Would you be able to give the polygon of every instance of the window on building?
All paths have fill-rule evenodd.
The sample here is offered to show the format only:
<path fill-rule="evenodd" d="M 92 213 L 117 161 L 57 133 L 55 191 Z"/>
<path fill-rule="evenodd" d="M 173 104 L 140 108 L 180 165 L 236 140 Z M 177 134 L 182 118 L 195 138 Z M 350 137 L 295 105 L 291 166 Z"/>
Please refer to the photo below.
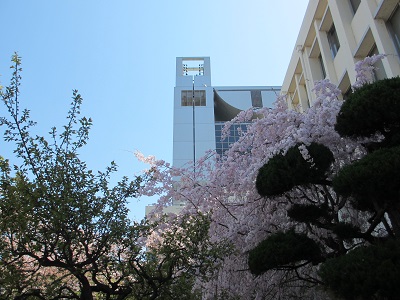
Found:
<path fill-rule="evenodd" d="M 360 4 L 361 0 L 350 0 L 350 3 L 354 13 L 356 13 L 357 10 Z"/>
<path fill-rule="evenodd" d="M 347 92 L 343 93 L 343 100 L 347 100 L 352 92 L 351 86 L 349 86 L 346 91 Z"/>
<path fill-rule="evenodd" d="M 205 90 L 182 90 L 181 95 L 181 106 L 193 106 L 193 99 L 194 101 L 194 106 L 206 106 L 206 99 Z"/>
<path fill-rule="evenodd" d="M 220 156 L 224 155 L 224 152 L 227 151 L 232 144 L 239 140 L 240 137 L 247 131 L 247 127 L 249 123 L 245 123 L 233 124 L 230 128 L 229 136 L 222 140 L 222 132 L 225 125 L 225 122 L 216 122 L 215 125 L 216 150 L 217 154 L 221 155 Z"/>
<path fill-rule="evenodd" d="M 388 22 L 388 26 L 389 30 L 391 33 L 395 47 L 398 53 L 399 56 L 400 54 L 400 10 L 398 5 L 397 8 L 394 12 L 390 18 Z"/>
<path fill-rule="evenodd" d="M 331 54 L 334 59 L 340 47 L 340 45 L 336 30 L 334 25 L 332 25 L 332 26 L 328 32 L 327 33 L 328 41 L 330 46 Z"/>
<path fill-rule="evenodd" d="M 322 75 L 322 79 L 325 79 L 326 77 L 326 72 L 322 56 L 323 55 L 319 54 L 318 58 L 321 70 Z"/>
<path fill-rule="evenodd" d="M 306 103 L 303 103 L 303 111 L 304 110 L 310 107 L 310 100 L 308 96 L 308 93 L 307 86 L 308 85 L 304 84 L 304 87 L 306 99 L 307 100 Z M 305 108 L 304 106 L 305 104 L 306 106 Z"/>
<path fill-rule="evenodd" d="M 374 70 L 374 80 L 381 80 L 387 78 L 387 76 L 381 59 L 374 64 L 375 69 Z M 374 49 L 372 49 L 368 55 L 369 56 L 376 55 L 380 54 L 379 53 L 377 48 L 375 44 L 373 48 Z"/>

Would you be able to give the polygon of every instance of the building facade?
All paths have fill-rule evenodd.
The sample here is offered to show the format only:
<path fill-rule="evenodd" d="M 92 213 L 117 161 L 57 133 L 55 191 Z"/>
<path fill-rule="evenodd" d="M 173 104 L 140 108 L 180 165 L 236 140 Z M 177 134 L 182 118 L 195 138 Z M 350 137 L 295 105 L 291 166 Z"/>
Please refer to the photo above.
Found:
<path fill-rule="evenodd" d="M 374 54 L 385 54 L 386 58 L 377 63 L 376 79 L 390 78 L 400 75 L 400 17 L 399 0 L 310 0 L 306 12 L 289 65 L 282 87 L 282 93 L 287 95 L 289 108 L 303 111 L 312 105 L 315 100 L 315 96 L 313 92 L 314 82 L 326 78 L 339 87 L 344 99 L 351 90 L 351 85 L 355 83 L 356 77 L 354 66 L 356 62 Z"/>
<path fill-rule="evenodd" d="M 176 84 L 174 90 L 173 158 L 173 166 L 178 167 L 195 168 L 195 162 L 210 150 L 214 150 L 221 155 L 233 143 L 239 139 L 238 127 L 246 131 L 246 124 L 237 124 L 231 128 L 230 136 L 225 140 L 220 140 L 225 122 L 232 120 L 239 112 L 252 108 L 271 107 L 280 93 L 280 87 L 276 86 L 212 86 L 210 57 L 176 57 Z M 173 198 L 172 205 L 164 208 L 163 213 L 179 213 L 185 203 Z M 155 206 L 146 206 L 146 217 L 153 211 Z"/>
<path fill-rule="evenodd" d="M 280 87 L 274 86 L 242 86 L 234 87 L 212 86 L 211 79 L 210 57 L 177 57 L 176 62 L 176 85 L 174 90 L 173 165 L 177 167 L 187 167 L 204 155 L 209 150 L 216 150 L 218 154 L 222 154 L 230 145 L 238 139 L 237 126 L 233 128 L 230 136 L 227 140 L 221 141 L 221 131 L 225 122 L 232 120 L 240 111 L 252 108 L 271 107 L 280 91 Z M 243 124 L 242 129 L 246 129 Z"/>

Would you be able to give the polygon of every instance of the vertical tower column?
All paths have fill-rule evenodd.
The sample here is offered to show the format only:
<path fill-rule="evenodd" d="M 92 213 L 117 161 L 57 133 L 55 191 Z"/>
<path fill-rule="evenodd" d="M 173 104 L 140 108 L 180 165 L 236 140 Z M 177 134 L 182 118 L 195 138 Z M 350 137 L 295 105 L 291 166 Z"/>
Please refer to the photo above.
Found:
<path fill-rule="evenodd" d="M 174 130 L 173 153 L 173 165 L 177 167 L 189 167 L 192 163 L 195 170 L 194 162 L 202 156 L 210 149 L 215 149 L 214 110 L 213 96 L 211 82 L 210 57 L 178 57 L 176 60 L 176 85 L 174 91 Z"/>

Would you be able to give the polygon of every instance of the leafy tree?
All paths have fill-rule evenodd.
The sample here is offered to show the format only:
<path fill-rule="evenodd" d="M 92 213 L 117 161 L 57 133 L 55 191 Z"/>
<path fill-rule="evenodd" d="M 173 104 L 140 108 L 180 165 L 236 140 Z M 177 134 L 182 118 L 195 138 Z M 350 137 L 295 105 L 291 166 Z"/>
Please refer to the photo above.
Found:
<path fill-rule="evenodd" d="M 217 267 L 220 262 L 221 258 L 229 252 L 230 248 L 229 243 L 215 243 L 210 241 L 208 235 L 210 220 L 208 214 L 197 214 L 195 217 L 191 216 L 183 216 L 182 219 L 174 219 L 170 217 L 163 216 L 155 227 L 151 227 L 151 233 L 147 241 L 146 246 L 145 259 L 131 259 L 130 264 L 135 273 L 143 281 L 143 285 L 133 293 L 136 299 L 183 299 L 190 300 L 201 299 L 201 295 L 199 287 L 193 288 L 195 279 L 198 278 L 207 278 Z"/>
<path fill-rule="evenodd" d="M 78 119 L 82 99 L 78 91 L 73 91 L 71 107 L 67 118 L 68 122 L 60 134 L 52 127 L 50 142 L 43 137 L 30 135 L 31 128 L 35 123 L 30 120 L 29 111 L 20 109 L 19 94 L 21 62 L 16 53 L 12 59 L 14 64 L 11 85 L 1 92 L 1 97 L 10 117 L 1 117 L 1 124 L 6 127 L 4 138 L 6 142 L 14 142 L 16 146 L 15 154 L 22 160 L 21 166 L 14 166 L 13 174 L 7 161 L 2 159 L 1 168 L 1 200 L 0 205 L 1 221 L 0 226 L 2 241 L 1 255 L 2 261 L 1 266 L 11 277 L 19 276 L 22 280 L 15 283 L 20 287 L 16 290 L 9 279 L 3 278 L 1 291 L 5 296 L 25 298 L 32 296 L 45 299 L 55 298 L 90 299 L 97 293 L 122 299 L 130 293 L 131 289 L 124 275 L 118 271 L 122 262 L 118 245 L 126 239 L 131 225 L 127 215 L 127 198 L 135 196 L 141 181 L 140 176 L 132 181 L 125 177 L 115 187 L 109 187 L 108 181 L 112 173 L 117 170 L 114 162 L 105 171 L 94 174 L 79 157 L 78 150 L 86 144 L 92 121 L 84 117 Z"/>
<path fill-rule="evenodd" d="M 195 217 L 171 220 L 133 222 L 128 219 L 127 201 L 131 197 L 137 197 L 139 188 L 144 188 L 145 181 L 157 175 L 154 171 L 130 181 L 126 176 L 114 186 L 109 185 L 110 176 L 118 169 L 114 162 L 103 172 L 94 173 L 79 156 L 79 150 L 86 145 L 92 120 L 84 117 L 79 118 L 82 99 L 78 91 L 73 91 L 71 107 L 67 116 L 67 123 L 60 134 L 55 127 L 50 132 L 50 142 L 41 136 L 32 136 L 30 132 L 35 123 L 30 119 L 29 110 L 20 109 L 19 93 L 21 66 L 20 57 L 16 54 L 12 56 L 13 72 L 10 86 L 0 90 L 0 96 L 8 115 L 0 117 L 0 125 L 5 126 L 4 141 L 15 143 L 15 153 L 22 163 L 17 166 L 10 166 L 8 159 L 0 158 L 0 299 L 7 299 L 162 299 L 198 299 L 197 291 L 192 290 L 196 276 L 204 276 L 213 271 L 220 256 L 228 249 L 225 244 L 211 241 L 208 236 L 209 218 L 206 214 L 199 214 Z M 165 230 L 165 221 L 170 225 L 170 230 Z"/>

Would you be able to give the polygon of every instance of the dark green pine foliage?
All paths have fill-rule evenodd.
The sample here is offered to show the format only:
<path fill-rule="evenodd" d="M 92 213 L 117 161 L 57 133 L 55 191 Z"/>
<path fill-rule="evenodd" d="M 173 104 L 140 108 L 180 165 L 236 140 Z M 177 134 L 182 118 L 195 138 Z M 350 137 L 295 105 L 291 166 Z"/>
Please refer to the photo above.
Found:
<path fill-rule="evenodd" d="M 392 78 L 366 85 L 354 91 L 343 105 L 337 119 L 336 129 L 341 136 L 356 138 L 373 136 L 377 134 L 383 136 L 382 140 L 365 145 L 369 153 L 361 159 L 342 168 L 333 180 L 333 187 L 337 194 L 348 200 L 355 210 L 366 211 L 370 216 L 369 220 L 370 227 L 361 234 L 356 228 L 351 229 L 337 227 L 334 232 L 339 235 L 351 237 L 360 237 L 366 241 L 365 246 L 358 247 L 344 255 L 330 259 L 321 266 L 319 274 L 326 286 L 338 296 L 347 299 L 398 299 L 400 292 L 399 280 L 400 276 L 400 140 L 400 78 Z M 372 234 L 376 228 L 387 233 L 379 236 Z"/>
<path fill-rule="evenodd" d="M 326 184 L 326 173 L 329 169 L 334 159 L 331 151 L 326 147 L 317 143 L 312 143 L 306 147 L 313 162 L 304 159 L 298 148 L 301 144 L 292 147 L 284 154 L 278 154 L 273 157 L 262 167 L 259 170 L 256 181 L 256 187 L 259 194 L 264 197 L 273 196 L 278 196 L 289 191 L 294 187 L 299 185 L 316 184 Z"/>
<path fill-rule="evenodd" d="M 400 242 L 391 240 L 383 244 L 359 247 L 343 256 L 326 261 L 321 267 L 319 273 L 324 280 L 327 287 L 331 289 L 337 296 L 346 299 L 398 299 L 400 292 L 400 286 L 399 282 L 400 274 Z"/>
<path fill-rule="evenodd" d="M 392 148 L 386 148 L 377 150 L 369 154 L 362 159 L 341 169 L 338 175 L 333 181 L 333 186 L 336 192 L 347 197 L 352 197 L 354 207 L 361 210 L 375 211 L 377 207 L 388 208 L 398 206 L 399 202 L 400 188 L 400 147 L 394 147 Z"/>
<path fill-rule="evenodd" d="M 274 156 L 260 169 L 256 181 L 256 187 L 260 195 L 266 197 L 273 197 L 283 195 L 289 192 L 296 186 L 301 186 L 308 188 L 314 185 L 329 185 L 330 183 L 327 178 L 331 165 L 334 160 L 332 152 L 326 146 L 316 143 L 312 143 L 306 147 L 309 157 L 306 161 L 298 148 L 305 145 L 299 144 L 290 148 L 285 154 L 281 153 Z M 311 263 L 315 264 L 321 261 L 323 255 L 319 244 L 305 234 L 295 232 L 295 230 L 291 230 L 287 232 L 277 232 L 271 235 L 249 252 L 249 257 L 248 261 L 251 272 L 257 276 L 271 269 L 278 269 L 295 270 L 305 264 Z M 325 227 L 330 222 L 332 218 L 327 204 L 321 203 L 317 205 L 313 204 L 293 204 L 288 211 L 288 216 L 297 222 L 317 225 Z M 273 198 L 266 200 L 273 201 Z"/>
<path fill-rule="evenodd" d="M 378 81 L 372 84 L 368 84 L 354 91 L 344 103 L 337 118 L 337 123 L 334 128 L 341 136 L 352 137 L 368 137 L 377 133 L 381 134 L 386 138 L 379 147 L 384 147 L 400 145 L 400 78 L 397 77 Z"/>
<path fill-rule="evenodd" d="M 337 119 L 336 130 L 343 136 L 349 136 L 355 138 L 372 136 L 376 134 L 382 134 L 384 139 L 371 145 L 367 145 L 368 155 L 350 165 L 344 167 L 333 180 L 333 187 L 338 194 L 351 200 L 352 205 L 357 209 L 374 213 L 372 222 L 378 223 L 383 219 L 383 215 L 387 213 L 391 224 L 386 227 L 390 234 L 400 236 L 400 124 L 400 78 L 387 79 L 366 85 L 354 91 L 343 105 Z"/>
<path fill-rule="evenodd" d="M 322 222 L 331 218 L 330 214 L 329 214 L 327 205 L 304 204 L 293 204 L 288 211 L 288 216 L 292 219 L 304 223 L 310 223 L 314 224 Z"/>
<path fill-rule="evenodd" d="M 248 264 L 251 272 L 256 275 L 259 275 L 271 269 L 280 269 L 284 268 L 288 269 L 292 269 L 296 268 L 296 263 L 303 261 L 317 262 L 320 260 L 321 252 L 317 243 L 305 235 L 297 233 L 293 230 L 286 232 L 278 232 L 271 235 L 249 252 Z"/>
<path fill-rule="evenodd" d="M 331 234 L 317 243 L 305 235 L 294 231 L 273 233 L 249 252 L 249 266 L 252 273 L 258 275 L 272 269 L 289 269 L 309 263 L 320 264 L 319 280 L 338 296 L 347 299 L 398 299 L 399 291 L 400 244 L 399 240 L 400 232 L 400 78 L 392 78 L 363 86 L 355 91 L 344 103 L 337 118 L 336 129 L 341 136 L 354 139 L 381 136 L 381 140 L 365 145 L 369 153 L 361 159 L 342 168 L 330 183 L 327 179 L 333 159 L 332 153 L 322 145 L 312 144 L 307 147 L 310 156 L 310 160 L 304 160 L 297 145 L 289 149 L 285 154 L 281 153 L 270 159 L 259 171 L 256 181 L 256 187 L 260 195 L 267 198 L 266 201 L 274 201 L 274 197 L 283 196 L 292 204 L 287 213 L 289 218 L 311 230 L 311 226 L 329 231 Z M 363 228 L 341 221 L 340 209 L 347 203 L 355 210 L 366 212 L 369 222 Z M 319 200 L 311 199 L 305 194 L 301 201 L 294 198 L 304 191 L 318 192 Z M 296 190 L 299 194 L 293 193 L 295 187 L 300 187 Z M 330 190 L 331 185 L 335 193 Z"/>

